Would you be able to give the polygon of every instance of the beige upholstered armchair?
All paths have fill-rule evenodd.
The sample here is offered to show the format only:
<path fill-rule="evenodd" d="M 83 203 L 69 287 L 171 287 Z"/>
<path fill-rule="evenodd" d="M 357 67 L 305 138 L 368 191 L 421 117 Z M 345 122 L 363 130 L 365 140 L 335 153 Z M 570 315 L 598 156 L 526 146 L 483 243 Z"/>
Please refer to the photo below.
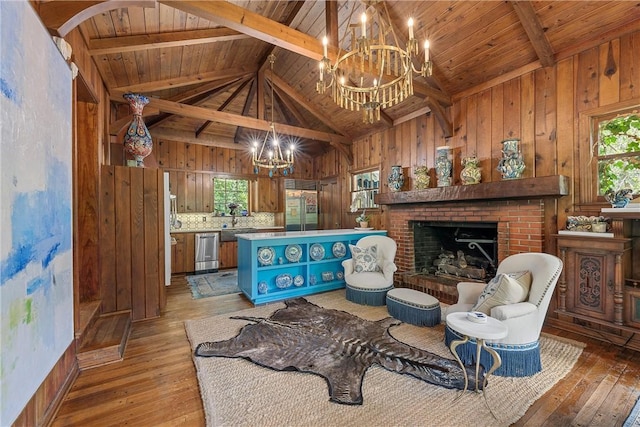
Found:
<path fill-rule="evenodd" d="M 346 299 L 359 304 L 377 306 L 385 305 L 387 292 L 393 288 L 393 276 L 397 268 L 394 262 L 397 246 L 394 240 L 385 236 L 374 235 L 364 237 L 358 241 L 356 245 L 349 245 L 351 250 L 352 258 L 342 262 L 346 284 Z"/>
<path fill-rule="evenodd" d="M 459 296 L 458 302 L 447 309 L 445 315 L 453 312 L 468 311 L 481 311 L 505 323 L 508 328 L 508 334 L 506 338 L 487 344 L 496 350 L 502 359 L 502 365 L 494 374 L 504 376 L 529 376 L 541 371 L 539 337 L 553 293 L 563 267 L 562 261 L 554 255 L 543 253 L 523 253 L 507 257 L 498 266 L 496 277 L 486 285 L 482 283 L 462 282 L 457 285 Z M 458 347 L 460 356 L 464 363 L 475 363 L 475 341 L 471 341 Z M 451 341 L 461 338 L 457 332 L 448 327 L 445 330 L 445 339 L 447 346 Z M 491 366 L 489 354 L 483 351 L 480 362 L 485 366 Z"/>

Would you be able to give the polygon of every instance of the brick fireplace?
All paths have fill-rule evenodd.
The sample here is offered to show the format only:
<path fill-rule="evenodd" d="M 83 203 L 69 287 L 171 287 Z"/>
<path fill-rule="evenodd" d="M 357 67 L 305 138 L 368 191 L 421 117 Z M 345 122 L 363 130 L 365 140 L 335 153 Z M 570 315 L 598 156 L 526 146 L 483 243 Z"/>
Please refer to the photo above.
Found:
<path fill-rule="evenodd" d="M 389 206 L 388 234 L 396 241 L 398 248 L 395 262 L 398 267 L 396 275 L 396 286 L 414 288 L 431 294 L 444 302 L 454 302 L 457 298 L 456 283 L 465 279 L 450 280 L 423 274 L 416 270 L 413 226 L 415 222 L 422 221 L 432 223 L 438 222 L 495 223 L 497 227 L 497 254 L 498 262 L 510 255 L 525 252 L 542 252 L 544 239 L 544 201 L 540 199 L 525 200 L 474 201 L 441 203 L 417 203 L 393 205 Z"/>
<path fill-rule="evenodd" d="M 456 283 L 465 279 L 447 279 L 422 273 L 416 268 L 414 244 L 414 224 L 418 222 L 433 223 L 437 222 L 495 224 L 497 247 L 495 251 L 498 263 L 509 255 L 526 252 L 543 252 L 545 237 L 545 202 L 554 203 L 554 199 L 569 194 L 569 178 L 561 175 L 554 175 L 468 185 L 460 185 L 413 191 L 380 193 L 376 196 L 375 202 L 385 207 L 388 235 L 395 240 L 398 246 L 395 262 L 398 268 L 395 278 L 396 286 L 407 287 L 427 292 L 446 303 L 454 303 L 457 299 Z"/>

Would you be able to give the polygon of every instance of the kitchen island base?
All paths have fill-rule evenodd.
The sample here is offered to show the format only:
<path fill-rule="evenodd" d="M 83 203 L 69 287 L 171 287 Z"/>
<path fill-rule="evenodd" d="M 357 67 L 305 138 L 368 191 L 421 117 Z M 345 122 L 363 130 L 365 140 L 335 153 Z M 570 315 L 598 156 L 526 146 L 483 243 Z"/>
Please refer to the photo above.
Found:
<path fill-rule="evenodd" d="M 370 235 L 387 235 L 386 230 L 372 230 L 366 231 L 351 229 L 322 230 L 287 232 L 274 232 L 247 234 L 238 234 L 238 285 L 242 292 L 256 305 L 344 288 L 345 284 L 342 261 L 351 258 L 348 244 L 355 245 L 360 238 Z"/>

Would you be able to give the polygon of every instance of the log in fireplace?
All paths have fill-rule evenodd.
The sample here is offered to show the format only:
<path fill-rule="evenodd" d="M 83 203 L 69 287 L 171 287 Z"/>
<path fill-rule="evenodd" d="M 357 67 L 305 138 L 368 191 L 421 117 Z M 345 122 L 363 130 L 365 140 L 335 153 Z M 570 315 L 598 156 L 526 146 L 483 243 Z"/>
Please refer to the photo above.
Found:
<path fill-rule="evenodd" d="M 464 222 L 442 221 L 409 221 L 409 227 L 413 229 L 415 273 L 434 276 L 434 280 L 443 279 L 449 279 L 457 281 L 476 281 L 485 282 L 495 276 L 495 272 L 498 262 L 498 224 L 494 222 Z"/>

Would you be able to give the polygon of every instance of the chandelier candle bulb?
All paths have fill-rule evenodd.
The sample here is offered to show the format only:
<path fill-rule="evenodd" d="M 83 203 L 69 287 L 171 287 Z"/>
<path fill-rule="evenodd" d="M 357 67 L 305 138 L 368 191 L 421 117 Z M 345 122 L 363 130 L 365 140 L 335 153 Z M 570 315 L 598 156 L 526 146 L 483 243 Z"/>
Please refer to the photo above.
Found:
<path fill-rule="evenodd" d="M 429 40 L 426 40 L 424 44 L 424 48 L 425 62 L 429 62 L 429 52 L 430 44 Z"/>
<path fill-rule="evenodd" d="M 323 36 L 322 40 L 323 48 L 323 57 L 326 58 L 328 57 L 328 40 L 326 36 Z"/>
<path fill-rule="evenodd" d="M 362 37 L 365 38 L 366 36 L 366 24 L 367 18 L 366 13 L 363 13 L 361 17 L 362 27 Z"/>
<path fill-rule="evenodd" d="M 414 38 L 413 27 L 413 18 L 409 18 L 408 22 L 409 32 L 409 38 L 410 40 Z"/>

